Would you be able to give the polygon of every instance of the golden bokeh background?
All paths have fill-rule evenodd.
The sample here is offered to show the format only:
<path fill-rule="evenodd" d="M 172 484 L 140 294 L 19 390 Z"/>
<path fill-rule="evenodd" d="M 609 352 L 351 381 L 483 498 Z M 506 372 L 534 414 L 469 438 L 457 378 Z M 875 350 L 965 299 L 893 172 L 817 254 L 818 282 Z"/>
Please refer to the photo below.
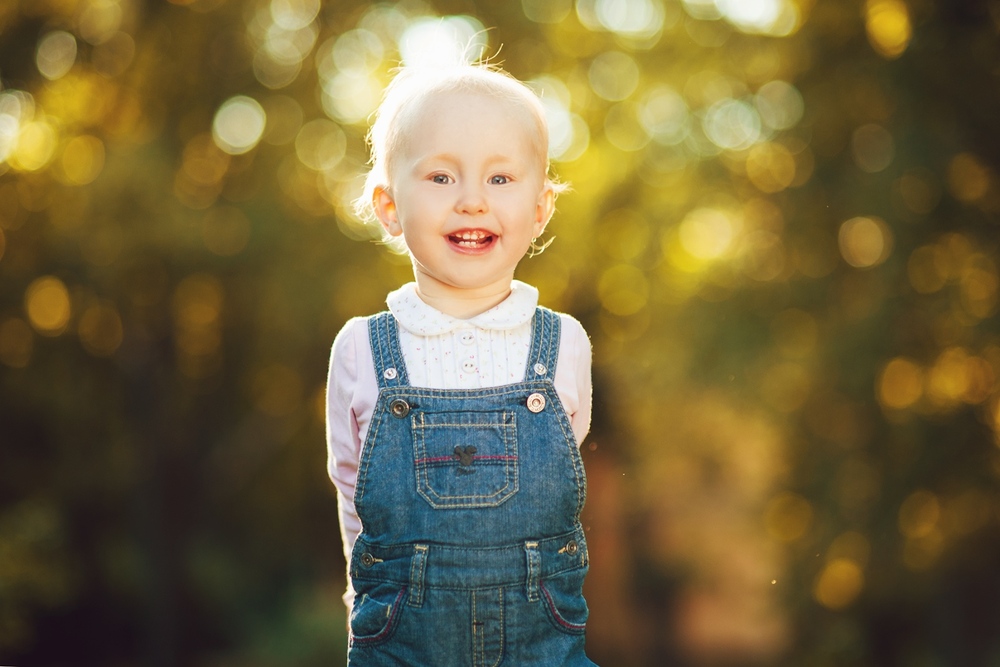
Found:
<path fill-rule="evenodd" d="M 593 337 L 596 416 L 584 453 L 591 486 L 585 520 L 591 551 L 589 653 L 602 666 L 873 666 L 1000 665 L 1000 333 L 997 326 L 1000 243 L 1000 3 L 996 0 L 399 0 L 6 0 L 0 4 L 0 663 L 30 665 L 337 665 L 345 658 L 344 573 L 333 488 L 326 477 L 322 406 L 329 345 L 347 318 L 379 311 L 386 293 L 409 278 L 408 260 L 373 242 L 378 235 L 351 213 L 366 163 L 365 131 L 393 67 L 489 56 L 540 92 L 551 125 L 553 171 L 572 188 L 559 199 L 549 250 L 522 263 L 518 276 L 540 287 L 543 304 L 577 315 Z"/>

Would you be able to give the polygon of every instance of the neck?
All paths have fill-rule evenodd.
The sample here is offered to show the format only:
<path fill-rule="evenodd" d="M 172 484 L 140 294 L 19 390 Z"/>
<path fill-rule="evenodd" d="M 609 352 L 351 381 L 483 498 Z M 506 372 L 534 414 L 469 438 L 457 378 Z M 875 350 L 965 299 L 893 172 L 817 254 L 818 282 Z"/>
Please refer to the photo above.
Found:
<path fill-rule="evenodd" d="M 497 283 L 479 288 L 471 289 L 449 288 L 433 282 L 425 280 L 418 274 L 416 278 L 417 292 L 422 301 L 443 313 L 459 319 L 468 319 L 480 314 L 494 307 L 506 299 L 511 294 L 511 285 L 509 281 Z"/>

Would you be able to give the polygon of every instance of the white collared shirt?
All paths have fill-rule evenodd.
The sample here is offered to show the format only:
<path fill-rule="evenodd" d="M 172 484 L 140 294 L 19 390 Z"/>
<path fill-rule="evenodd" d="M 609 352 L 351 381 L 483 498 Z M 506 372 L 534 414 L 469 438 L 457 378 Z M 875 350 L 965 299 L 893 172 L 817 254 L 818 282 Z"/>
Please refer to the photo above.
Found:
<path fill-rule="evenodd" d="M 399 340 L 410 382 L 412 386 L 451 389 L 465 389 L 489 387 L 518 382 L 523 379 L 531 341 L 533 315 L 538 302 L 538 289 L 519 281 L 513 281 L 510 296 L 498 305 L 474 317 L 464 320 L 442 313 L 419 298 L 415 283 L 409 283 L 389 294 L 386 301 L 400 328 Z"/>

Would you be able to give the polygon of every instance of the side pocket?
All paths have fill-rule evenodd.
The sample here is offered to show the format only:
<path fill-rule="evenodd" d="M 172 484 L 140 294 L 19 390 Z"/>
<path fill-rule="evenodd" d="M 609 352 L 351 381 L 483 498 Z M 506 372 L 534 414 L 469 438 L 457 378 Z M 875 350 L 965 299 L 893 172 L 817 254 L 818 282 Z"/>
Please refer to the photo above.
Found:
<path fill-rule="evenodd" d="M 589 609 L 582 593 L 582 585 L 587 571 L 586 567 L 559 574 L 542 580 L 539 585 L 542 592 L 543 602 L 549 618 L 558 630 L 568 634 L 580 635 L 585 633 L 587 621 L 589 617 Z"/>
<path fill-rule="evenodd" d="M 356 600 L 351 613 L 350 623 L 351 633 L 350 645 L 361 645 L 370 646 L 379 644 L 389 639 L 398 624 L 399 616 L 402 610 L 402 601 L 406 590 L 404 586 L 389 603 L 383 602 L 367 594 L 362 595 Z"/>

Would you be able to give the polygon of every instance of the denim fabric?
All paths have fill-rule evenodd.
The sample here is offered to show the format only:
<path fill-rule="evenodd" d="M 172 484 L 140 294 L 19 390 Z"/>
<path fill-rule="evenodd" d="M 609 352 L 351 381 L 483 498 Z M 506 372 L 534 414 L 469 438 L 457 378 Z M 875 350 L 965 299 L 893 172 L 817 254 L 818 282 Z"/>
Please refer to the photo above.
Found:
<path fill-rule="evenodd" d="M 369 330 L 380 394 L 361 456 L 354 502 L 363 527 L 352 553 L 350 571 L 356 596 L 351 622 L 349 664 L 355 667 L 456 667 L 481 666 L 544 667 L 593 665 L 583 650 L 588 609 L 581 590 L 588 567 L 587 547 L 579 516 L 587 495 L 584 469 L 571 427 L 553 384 L 559 348 L 559 316 L 541 307 L 534 316 L 532 344 L 523 382 L 471 391 L 409 387 L 395 320 L 388 312 L 371 317 Z"/>

